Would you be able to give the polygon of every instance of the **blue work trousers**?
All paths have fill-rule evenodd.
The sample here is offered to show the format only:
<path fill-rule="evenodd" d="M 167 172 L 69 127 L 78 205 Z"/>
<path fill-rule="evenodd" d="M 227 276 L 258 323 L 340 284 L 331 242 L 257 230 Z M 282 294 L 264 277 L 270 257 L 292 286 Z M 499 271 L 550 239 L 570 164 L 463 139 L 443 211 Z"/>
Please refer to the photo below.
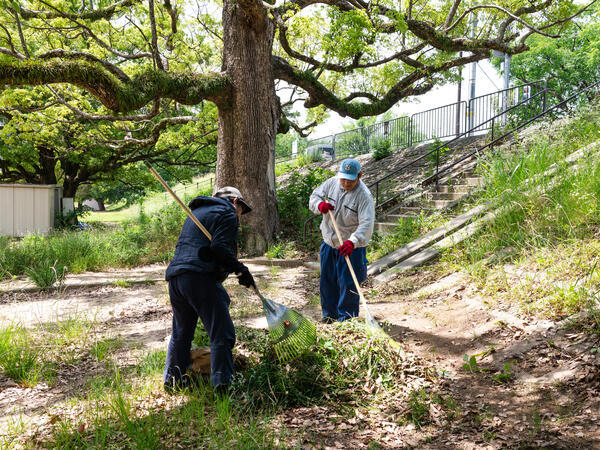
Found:
<path fill-rule="evenodd" d="M 340 255 L 338 250 L 322 242 L 320 249 L 321 270 L 320 281 L 320 294 L 323 317 L 327 317 L 340 321 L 359 316 L 359 296 L 347 264 L 344 257 Z M 367 275 L 366 247 L 360 247 L 353 250 L 350 260 L 359 283 L 365 282 Z"/>
<path fill-rule="evenodd" d="M 200 318 L 210 339 L 211 355 L 211 382 L 213 386 L 231 383 L 233 372 L 233 364 L 232 349 L 235 343 L 235 329 L 229 311 L 230 298 L 222 285 L 210 275 L 194 272 L 184 272 L 174 277 L 169 280 L 169 294 L 173 312 L 172 333 L 167 352 L 164 376 L 165 381 L 169 381 L 172 376 L 178 382 L 186 371 L 191 362 L 190 357 L 191 345 L 199 318 Z"/>

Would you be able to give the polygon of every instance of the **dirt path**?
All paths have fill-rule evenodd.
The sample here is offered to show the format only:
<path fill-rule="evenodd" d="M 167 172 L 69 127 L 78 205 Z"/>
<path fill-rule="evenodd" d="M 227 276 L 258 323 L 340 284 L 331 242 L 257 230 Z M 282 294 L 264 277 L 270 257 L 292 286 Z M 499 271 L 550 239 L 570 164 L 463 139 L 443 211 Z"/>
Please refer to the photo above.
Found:
<path fill-rule="evenodd" d="M 430 361 L 444 379 L 439 395 L 446 400 L 439 407 L 431 402 L 428 423 L 419 428 L 383 411 L 374 411 L 371 416 L 349 419 L 336 415 L 336 405 L 287 410 L 279 418 L 293 436 L 318 447 L 362 448 L 376 441 L 382 448 L 577 448 L 600 448 L 600 405 L 596 397 L 600 384 L 600 363 L 597 355 L 598 341 L 575 329 L 561 328 L 548 321 L 522 318 L 514 311 L 503 309 L 480 296 L 464 275 L 456 273 L 441 279 L 426 270 L 396 280 L 382 288 L 366 288 L 371 310 L 377 319 L 387 323 L 389 334 L 412 352 Z M 45 294 L 6 292 L 0 295 L 0 327 L 18 323 L 30 328 L 76 316 L 94 323 L 92 333 L 116 337 L 125 343 L 119 356 L 120 364 L 134 364 L 139 355 L 151 349 L 165 349 L 170 333 L 170 310 L 165 282 L 160 281 L 131 285 L 123 282 L 141 273 L 151 280 L 160 280 L 164 265 L 141 270 L 121 271 L 104 276 L 103 280 L 123 280 L 94 287 L 84 287 L 76 283 L 64 291 Z M 97 368 L 89 358 L 75 371 L 66 367 L 58 376 L 58 382 L 51 387 L 41 383 L 32 388 L 23 388 L 0 374 L 0 413 L 4 425 L 21 414 L 34 421 L 42 418 L 50 407 L 68 399 Z M 314 319 L 319 319 L 318 278 L 313 270 L 306 267 L 273 267 L 253 264 L 250 268 L 255 275 L 264 294 L 280 302 L 301 310 Z M 236 323 L 264 327 L 259 301 L 247 290 L 228 279 L 226 286 L 232 297 L 231 311 Z M 463 368 L 465 355 L 476 355 L 470 371 Z M 78 281 L 103 278 L 85 274 Z"/>
<path fill-rule="evenodd" d="M 451 421 L 441 421 L 419 446 L 434 448 L 499 448 L 505 447 L 600 448 L 600 404 L 597 394 L 600 383 L 600 360 L 597 356 L 598 339 L 546 320 L 520 318 L 515 311 L 499 309 L 490 305 L 491 299 L 482 298 L 464 275 L 456 273 L 439 280 L 428 283 L 426 275 L 414 275 L 413 278 L 424 277 L 419 287 L 403 294 L 401 284 L 391 285 L 371 307 L 373 315 L 390 322 L 389 334 L 411 351 L 432 362 L 447 377 L 441 393 L 452 398 L 458 417 Z M 465 369 L 464 355 L 475 356 L 476 363 Z M 393 293 L 399 287 L 400 294 Z"/>

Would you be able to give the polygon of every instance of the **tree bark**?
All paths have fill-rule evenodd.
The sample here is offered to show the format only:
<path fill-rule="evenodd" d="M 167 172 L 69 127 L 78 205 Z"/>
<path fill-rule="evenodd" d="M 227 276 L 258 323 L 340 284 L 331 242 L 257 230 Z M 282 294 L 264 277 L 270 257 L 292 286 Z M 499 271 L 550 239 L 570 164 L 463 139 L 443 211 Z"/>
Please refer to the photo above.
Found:
<path fill-rule="evenodd" d="M 279 102 L 275 92 L 272 62 L 272 50 L 274 34 L 274 26 L 261 4 L 255 0 L 225 0 L 223 11 L 224 48 L 223 61 L 223 71 L 229 76 L 233 87 L 229 102 L 219 104 L 219 131 L 215 189 L 225 186 L 233 186 L 239 189 L 254 211 L 242 217 L 242 225 L 249 226 L 243 232 L 243 243 L 249 254 L 263 254 L 279 227 L 275 185 L 274 158 L 275 141 L 280 113 Z"/>

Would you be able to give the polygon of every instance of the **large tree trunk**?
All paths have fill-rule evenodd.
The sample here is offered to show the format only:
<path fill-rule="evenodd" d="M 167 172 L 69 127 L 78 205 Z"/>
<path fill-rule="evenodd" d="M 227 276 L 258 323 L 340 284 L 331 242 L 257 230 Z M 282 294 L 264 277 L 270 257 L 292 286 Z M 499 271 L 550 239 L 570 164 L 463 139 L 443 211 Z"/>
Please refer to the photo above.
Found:
<path fill-rule="evenodd" d="M 231 78 L 233 89 L 230 103 L 219 105 L 218 163 L 216 169 L 216 188 L 228 185 L 238 188 L 254 211 L 243 217 L 242 224 L 251 228 L 243 234 L 246 250 L 252 254 L 263 254 L 279 227 L 275 186 L 274 163 L 274 149 L 279 119 L 279 104 L 276 96 L 271 62 L 274 28 L 261 4 L 256 0 L 225 0 L 223 11 L 224 46 L 223 69 Z"/>

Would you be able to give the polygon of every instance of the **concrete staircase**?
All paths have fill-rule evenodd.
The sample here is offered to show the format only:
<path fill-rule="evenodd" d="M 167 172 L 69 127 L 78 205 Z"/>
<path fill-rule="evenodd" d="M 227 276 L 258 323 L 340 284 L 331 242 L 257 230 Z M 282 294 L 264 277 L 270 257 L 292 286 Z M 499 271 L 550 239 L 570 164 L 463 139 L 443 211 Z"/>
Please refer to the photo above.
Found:
<path fill-rule="evenodd" d="M 429 215 L 442 210 L 448 210 L 453 208 L 483 184 L 483 179 L 475 173 L 475 162 L 467 162 L 452 174 L 440 180 L 439 184 L 410 196 L 400 204 L 385 212 L 376 218 L 375 231 L 382 234 L 393 233 L 400 221 L 413 220 L 422 214 Z"/>
<path fill-rule="evenodd" d="M 373 284 L 387 283 L 401 273 L 405 272 L 434 259 L 442 252 L 473 236 L 486 225 L 493 222 L 498 217 L 516 207 L 514 204 L 502 204 L 495 201 L 478 205 L 468 211 L 445 222 L 437 228 L 421 236 L 404 246 L 369 264 L 367 273 L 372 279 Z M 583 170 L 586 166 L 582 163 L 590 158 L 590 154 L 600 154 L 600 140 L 586 146 L 574 152 L 559 163 L 552 164 L 544 173 L 533 176 L 524 182 L 527 187 L 524 195 L 539 195 L 551 189 L 560 182 L 560 177 L 554 177 L 567 167 L 571 170 Z M 456 187 L 462 185 L 475 187 L 480 185 L 481 181 L 469 171 L 465 171 L 463 179 L 469 180 L 470 184 L 465 183 L 441 185 L 442 189 L 435 191 L 440 192 L 451 186 Z"/>

